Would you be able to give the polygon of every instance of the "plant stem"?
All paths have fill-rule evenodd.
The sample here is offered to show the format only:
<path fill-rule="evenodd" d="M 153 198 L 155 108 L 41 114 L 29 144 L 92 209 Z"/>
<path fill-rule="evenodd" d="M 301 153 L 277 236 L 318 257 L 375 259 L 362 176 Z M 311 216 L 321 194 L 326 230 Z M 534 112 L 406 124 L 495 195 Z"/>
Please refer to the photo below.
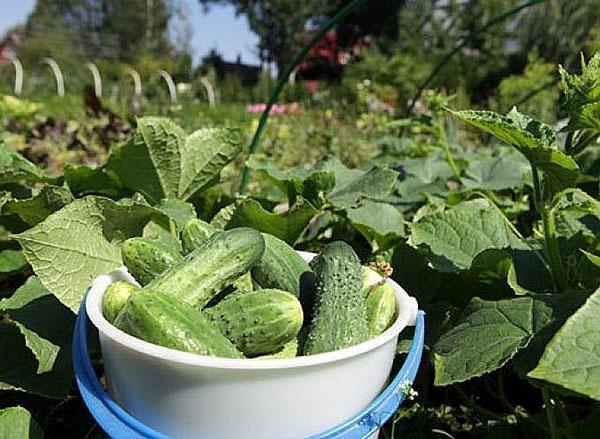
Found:
<path fill-rule="evenodd" d="M 557 430 L 557 426 L 554 412 L 553 407 L 553 403 L 551 400 L 550 393 L 547 388 L 544 387 L 542 390 L 542 394 L 544 405 L 545 410 L 548 422 L 550 437 L 552 439 L 557 439 L 558 437 Z"/>
<path fill-rule="evenodd" d="M 548 261 L 551 268 L 552 275 L 557 292 L 564 292 L 567 286 L 565 270 L 560 257 L 560 253 L 556 236 L 554 231 L 556 230 L 553 209 L 547 209 L 545 206 L 542 211 L 542 215 L 544 234 L 544 240 Z"/>
<path fill-rule="evenodd" d="M 571 155 L 571 152 L 573 141 L 574 132 L 570 131 L 567 135 L 566 137 L 565 144 L 565 152 L 569 155 Z"/>
<path fill-rule="evenodd" d="M 460 183 L 460 170 L 455 162 L 449 147 L 446 134 L 444 125 L 442 120 L 440 117 L 439 122 L 439 132 L 440 144 L 447 161 L 454 175 L 454 178 Z"/>
<path fill-rule="evenodd" d="M 540 187 L 540 177 L 536 167 L 532 162 L 531 166 L 534 191 L 534 196 L 533 200 L 536 213 L 542 217 L 542 224 L 544 239 L 544 247 L 554 285 L 556 292 L 563 292 L 566 288 L 566 277 L 564 268 L 561 259 L 555 232 L 555 227 L 554 216 L 551 209 L 547 209 L 542 199 Z"/>

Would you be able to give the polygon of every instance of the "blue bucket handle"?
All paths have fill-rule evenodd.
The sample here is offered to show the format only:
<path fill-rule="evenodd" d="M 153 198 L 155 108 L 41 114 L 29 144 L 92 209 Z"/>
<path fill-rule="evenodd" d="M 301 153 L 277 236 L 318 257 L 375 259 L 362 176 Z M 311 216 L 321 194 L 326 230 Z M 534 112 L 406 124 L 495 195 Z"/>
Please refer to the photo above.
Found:
<path fill-rule="evenodd" d="M 167 437 L 135 419 L 114 401 L 101 385 L 91 364 L 87 342 L 88 336 L 88 318 L 85 307 L 85 296 L 75 322 L 72 350 L 72 356 L 75 378 L 83 400 L 96 421 L 111 438 L 120 439 L 135 439 L 139 438 L 166 439 Z M 397 375 L 379 396 L 357 415 L 342 424 L 323 433 L 311 437 L 311 439 L 356 439 L 368 437 L 380 428 L 395 412 L 408 393 L 417 373 L 421 359 L 424 343 L 424 311 L 417 312 L 414 337 L 406 359 Z"/>

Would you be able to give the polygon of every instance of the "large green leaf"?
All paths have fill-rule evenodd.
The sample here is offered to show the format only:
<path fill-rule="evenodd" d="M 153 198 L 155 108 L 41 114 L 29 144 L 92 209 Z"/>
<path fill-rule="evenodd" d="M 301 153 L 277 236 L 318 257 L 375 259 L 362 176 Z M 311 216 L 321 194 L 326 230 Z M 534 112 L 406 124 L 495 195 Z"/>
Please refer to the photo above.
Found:
<path fill-rule="evenodd" d="M 527 180 L 530 170 L 528 162 L 516 151 L 505 148 L 499 148 L 498 154 L 491 156 L 483 157 L 479 154 L 470 157 L 469 163 L 465 171 L 466 177 L 462 179 L 463 186 L 468 189 L 485 189 L 497 191 L 506 189 L 522 187 Z"/>
<path fill-rule="evenodd" d="M 526 115 L 520 113 L 514 108 L 506 115 L 500 115 L 494 112 L 469 110 L 453 112 L 460 119 L 493 135 L 519 150 L 535 167 L 543 172 L 545 193 L 547 198 L 564 188 L 573 186 L 578 174 L 578 165 L 573 159 L 556 148 L 556 136 L 552 128 Z"/>
<path fill-rule="evenodd" d="M 119 243 L 129 237 L 141 235 L 144 226 L 152 219 L 161 222 L 166 220 L 162 213 L 151 207 L 143 204 L 122 205 L 101 197 L 89 196 L 73 202 L 34 227 L 16 236 L 23 249 L 25 256 L 42 282 L 58 299 L 76 313 L 86 288 L 95 277 L 118 268 L 122 264 Z"/>
<path fill-rule="evenodd" d="M 69 390 L 72 380 L 70 348 L 75 315 L 57 300 L 41 283 L 37 277 L 31 277 L 10 298 L 0 301 L 0 314 L 3 314 L 3 321 L 0 325 L 0 344 L 2 344 L 3 360 L 0 364 L 0 389 L 16 389 L 54 397 L 64 397 Z"/>
<path fill-rule="evenodd" d="M 555 384 L 600 401 L 600 331 L 600 288 L 590 296 L 584 305 L 569 318 L 548 344 L 537 366 L 528 376 Z"/>
<path fill-rule="evenodd" d="M 365 200 L 357 207 L 347 209 L 347 217 L 355 228 L 371 243 L 372 247 L 376 250 L 389 248 L 400 238 L 404 236 L 405 230 L 403 216 L 399 211 L 389 204 L 367 200 Z"/>
<path fill-rule="evenodd" d="M 3 210 L 9 213 L 18 215 L 27 223 L 32 226 L 42 221 L 52 213 L 60 209 L 74 200 L 73 196 L 69 190 L 62 187 L 47 185 L 42 188 L 36 195 L 28 199 L 22 199 L 12 200 L 8 202 Z"/>
<path fill-rule="evenodd" d="M 328 194 L 328 198 L 333 205 L 343 208 L 349 208 L 356 205 L 361 199 L 381 199 L 388 195 L 391 191 L 398 177 L 398 172 L 384 167 L 374 167 L 369 170 L 362 172 L 354 178 L 338 178 L 339 173 L 336 173 L 336 184 L 334 189 Z"/>
<path fill-rule="evenodd" d="M 309 202 L 299 198 L 295 205 L 288 210 L 282 213 L 273 213 L 266 210 L 256 201 L 251 199 L 244 200 L 233 212 L 232 215 L 225 228 L 229 229 L 237 227 L 251 227 L 263 232 L 271 234 L 293 245 L 304 230 L 312 218 L 316 215 L 317 211 Z"/>
<path fill-rule="evenodd" d="M 66 164 L 64 170 L 64 179 L 71 192 L 79 197 L 92 194 L 103 195 L 110 197 L 117 197 L 123 191 L 123 187 L 119 182 L 114 173 L 108 171 L 103 167 L 92 168 L 84 165 L 72 165 Z"/>
<path fill-rule="evenodd" d="M 528 345 L 517 353 L 517 354 L 511 361 L 512 366 L 523 378 L 536 367 L 542 355 L 547 344 L 570 316 L 586 301 L 588 295 L 583 293 L 575 292 L 571 291 L 563 294 L 533 294 L 532 297 L 536 300 L 543 301 L 548 308 L 550 312 L 548 324 L 535 333 L 532 339 Z"/>
<path fill-rule="evenodd" d="M 495 301 L 486 301 L 479 298 L 472 299 L 465 310 L 463 316 L 456 326 L 440 337 L 434 348 L 435 384 L 441 386 L 468 380 L 500 368 L 522 348 L 528 344 L 533 335 L 549 322 L 552 310 L 542 301 L 537 301 L 527 297 Z"/>
<path fill-rule="evenodd" d="M 213 182 L 219 175 L 221 170 L 241 152 L 242 142 L 240 131 L 228 128 L 206 128 L 195 131 L 185 139 L 181 151 L 181 179 L 179 183 L 178 197 L 185 200 L 190 198 Z"/>
<path fill-rule="evenodd" d="M 176 198 L 187 200 L 216 180 L 223 167 L 233 159 L 241 150 L 241 139 L 238 130 L 223 128 L 213 128 L 199 130 L 186 137 L 182 129 L 166 118 L 156 117 L 143 117 L 138 120 L 138 132 L 127 142 L 110 153 L 106 170 L 115 174 L 122 184 L 130 190 L 140 192 L 152 202 L 165 198 Z"/>
<path fill-rule="evenodd" d="M 426 216 L 416 223 L 411 225 L 412 231 L 410 239 L 413 245 L 424 246 L 428 249 L 428 258 L 435 268 L 442 271 L 451 271 L 464 270 L 470 268 L 475 257 L 486 249 L 503 249 L 515 246 L 522 246 L 518 238 L 511 229 L 502 214 L 485 202 L 476 200 L 462 203 L 446 211 Z"/>
<path fill-rule="evenodd" d="M 0 410 L 0 437 L 8 439 L 10 438 L 21 439 L 41 439 L 44 437 L 42 429 L 28 411 L 24 407 L 17 406 Z"/>

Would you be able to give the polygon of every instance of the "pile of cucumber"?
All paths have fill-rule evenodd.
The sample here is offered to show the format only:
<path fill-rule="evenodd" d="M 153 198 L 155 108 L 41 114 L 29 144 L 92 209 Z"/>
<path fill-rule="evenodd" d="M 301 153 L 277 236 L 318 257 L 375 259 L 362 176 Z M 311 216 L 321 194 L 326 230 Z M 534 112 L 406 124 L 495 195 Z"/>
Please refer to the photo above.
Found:
<path fill-rule="evenodd" d="M 393 289 L 377 271 L 362 266 L 352 248 L 344 242 L 338 241 L 328 244 L 309 265 L 285 241 L 247 227 L 222 231 L 199 219 L 192 219 L 185 224 L 180 236 L 183 254 L 174 251 L 157 241 L 142 237 L 132 238 L 123 243 L 122 256 L 124 263 L 141 288 L 124 281 L 114 281 L 103 296 L 102 309 L 104 317 L 118 328 L 136 337 L 155 344 L 197 354 L 233 358 L 284 358 L 328 352 L 358 344 L 382 333 L 395 321 L 396 301 Z"/>

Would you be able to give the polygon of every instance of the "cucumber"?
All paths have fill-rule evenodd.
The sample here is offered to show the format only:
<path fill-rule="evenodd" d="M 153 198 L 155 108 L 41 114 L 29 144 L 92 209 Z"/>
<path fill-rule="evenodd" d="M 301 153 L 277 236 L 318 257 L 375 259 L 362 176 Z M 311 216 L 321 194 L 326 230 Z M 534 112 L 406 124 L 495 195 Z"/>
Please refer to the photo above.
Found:
<path fill-rule="evenodd" d="M 128 282 L 121 280 L 117 280 L 109 285 L 102 299 L 102 313 L 105 319 L 110 322 L 113 323 L 120 311 L 122 310 L 131 294 L 140 288 Z"/>
<path fill-rule="evenodd" d="M 279 350 L 273 353 L 269 354 L 262 355 L 254 358 L 255 359 L 271 359 L 292 358 L 298 356 L 299 346 L 299 342 L 297 338 L 294 339 L 287 343 Z"/>
<path fill-rule="evenodd" d="M 274 288 L 290 292 L 301 298 L 302 289 L 311 289 L 312 272 L 309 266 L 299 254 L 285 242 L 270 234 L 262 233 L 265 243 L 265 250 L 263 255 L 259 262 L 252 270 L 252 276 L 262 288 Z"/>
<path fill-rule="evenodd" d="M 242 294 L 234 294 L 225 298 L 213 307 L 204 309 L 203 313 L 218 326 L 222 333 L 246 356 L 254 356 L 262 354 L 275 352 L 283 348 L 285 344 L 295 339 L 303 323 L 303 314 L 301 305 L 297 298 L 291 293 L 275 289 L 263 289 Z"/>
<path fill-rule="evenodd" d="M 189 220 L 184 226 L 181 235 L 184 254 L 188 254 L 200 247 L 213 235 L 220 231 L 201 219 L 195 218 Z M 239 277 L 238 279 L 232 282 L 232 287 L 237 290 L 248 291 L 253 291 L 253 282 L 250 272 L 248 272 Z"/>
<path fill-rule="evenodd" d="M 364 298 L 368 297 L 369 293 L 373 290 L 378 286 L 384 284 L 385 280 L 378 272 L 371 268 L 362 265 L 362 275 L 363 279 L 362 288 Z"/>
<path fill-rule="evenodd" d="M 150 291 L 145 289 L 131 296 L 115 321 L 115 326 L 131 335 L 151 343 L 178 350 L 204 355 L 233 358 L 243 358 L 243 356 L 227 338 L 219 331 L 218 327 L 191 306 L 181 301 L 175 296 L 157 291 Z"/>
<path fill-rule="evenodd" d="M 203 308 L 218 292 L 248 271 L 259 261 L 263 254 L 265 245 L 263 237 L 258 231 L 248 228 L 238 228 L 213 234 L 202 246 L 195 250 L 148 285 L 150 289 L 172 295 L 199 309 Z"/>
<path fill-rule="evenodd" d="M 396 298 L 393 286 L 387 283 L 383 283 L 372 289 L 365 301 L 365 305 L 369 332 L 369 337 L 373 337 L 382 333 L 394 322 L 396 314 Z"/>
<path fill-rule="evenodd" d="M 197 218 L 194 218 L 187 221 L 184 225 L 181 234 L 183 249 L 184 254 L 188 254 L 200 247 L 205 242 L 217 231 L 214 227 L 202 220 Z"/>
<path fill-rule="evenodd" d="M 143 287 L 170 267 L 183 259 L 180 254 L 161 244 L 159 242 L 140 237 L 126 239 L 121 248 L 121 253 L 123 261 L 128 270 L 132 275 Z"/>
<path fill-rule="evenodd" d="M 360 262 L 352 248 L 347 244 L 341 241 L 336 241 L 327 245 L 318 257 L 314 265 L 315 273 L 315 305 L 313 317 L 304 349 L 304 354 L 309 355 L 341 349 L 360 343 L 368 339 L 368 329 L 364 298 L 362 291 L 362 272 Z"/>

